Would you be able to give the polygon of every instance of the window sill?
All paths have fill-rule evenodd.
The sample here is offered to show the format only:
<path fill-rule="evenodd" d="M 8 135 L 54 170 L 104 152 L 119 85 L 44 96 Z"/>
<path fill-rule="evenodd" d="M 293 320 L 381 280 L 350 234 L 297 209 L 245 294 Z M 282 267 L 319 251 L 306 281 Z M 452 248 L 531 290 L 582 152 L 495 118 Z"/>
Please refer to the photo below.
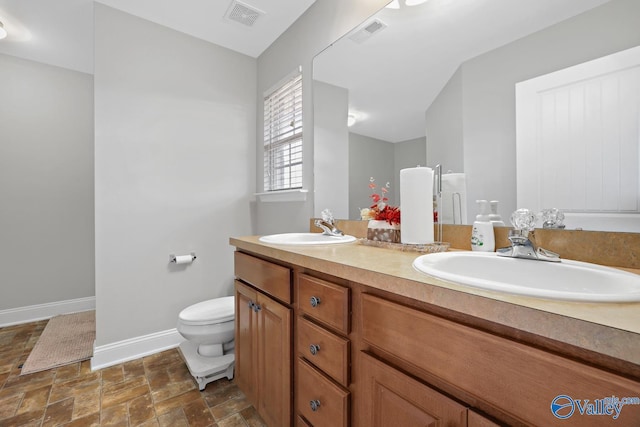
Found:
<path fill-rule="evenodd" d="M 259 193 L 254 193 L 258 201 L 266 203 L 273 202 L 302 202 L 306 201 L 308 190 L 304 189 L 296 189 L 292 190 L 284 190 L 267 192 Z"/>

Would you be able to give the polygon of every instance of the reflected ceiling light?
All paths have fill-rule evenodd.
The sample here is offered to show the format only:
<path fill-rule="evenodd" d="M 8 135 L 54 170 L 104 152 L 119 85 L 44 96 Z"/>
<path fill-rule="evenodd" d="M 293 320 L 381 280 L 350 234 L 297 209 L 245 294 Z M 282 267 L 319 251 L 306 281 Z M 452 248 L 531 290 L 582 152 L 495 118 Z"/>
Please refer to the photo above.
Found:
<path fill-rule="evenodd" d="M 405 0 L 405 4 L 408 6 L 414 6 L 419 5 L 426 2 L 428 0 Z"/>
<path fill-rule="evenodd" d="M 386 8 L 393 9 L 400 9 L 400 7 L 399 0 L 394 0 L 386 6 Z"/>
<path fill-rule="evenodd" d="M 402 8 L 400 7 L 409 6 L 416 6 L 424 3 L 429 0 L 393 0 L 386 6 L 385 7 L 390 9 L 394 9 L 396 10 Z"/>
<path fill-rule="evenodd" d="M 4 28 L 4 26 L 2 22 L 0 20 L 0 39 L 4 39 L 7 35 L 7 31 Z"/>
<path fill-rule="evenodd" d="M 349 127 L 353 126 L 356 122 L 356 118 L 355 115 L 351 114 L 348 115 L 347 123 L 348 127 Z"/>

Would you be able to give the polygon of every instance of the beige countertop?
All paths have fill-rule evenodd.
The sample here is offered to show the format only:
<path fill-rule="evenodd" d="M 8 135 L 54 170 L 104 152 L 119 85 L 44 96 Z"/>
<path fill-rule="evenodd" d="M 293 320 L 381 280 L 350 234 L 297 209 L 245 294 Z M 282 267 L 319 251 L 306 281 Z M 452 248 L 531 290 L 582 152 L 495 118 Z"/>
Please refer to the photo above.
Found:
<path fill-rule="evenodd" d="M 585 303 L 548 300 L 488 291 L 441 280 L 416 271 L 412 266 L 413 259 L 422 254 L 367 246 L 356 243 L 318 246 L 294 246 L 265 244 L 260 242 L 258 236 L 230 238 L 230 244 L 240 249 L 287 263 L 322 272 L 379 289 L 538 335 L 640 365 L 640 303 Z"/>

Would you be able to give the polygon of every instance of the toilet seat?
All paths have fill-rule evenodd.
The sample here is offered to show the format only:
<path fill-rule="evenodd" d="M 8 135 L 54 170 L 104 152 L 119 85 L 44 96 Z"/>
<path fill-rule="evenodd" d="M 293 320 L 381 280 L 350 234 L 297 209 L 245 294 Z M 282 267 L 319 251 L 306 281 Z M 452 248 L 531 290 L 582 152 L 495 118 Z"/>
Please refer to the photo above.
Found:
<path fill-rule="evenodd" d="M 203 325 L 207 325 L 233 321 L 235 316 L 235 298 L 231 296 L 203 301 L 190 306 L 181 311 L 179 315 L 179 320 L 182 324 L 196 326 Z"/>

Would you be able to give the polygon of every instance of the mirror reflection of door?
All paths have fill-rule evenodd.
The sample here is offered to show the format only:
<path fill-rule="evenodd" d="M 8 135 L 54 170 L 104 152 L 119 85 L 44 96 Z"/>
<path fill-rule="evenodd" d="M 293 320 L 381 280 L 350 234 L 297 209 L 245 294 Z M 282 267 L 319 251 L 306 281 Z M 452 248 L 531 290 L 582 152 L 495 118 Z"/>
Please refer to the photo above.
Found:
<path fill-rule="evenodd" d="M 607 226 L 608 230 L 625 231 L 640 231 L 640 169 L 638 160 L 640 155 L 640 46 L 610 55 L 522 82 L 516 85 L 517 149 L 517 193 L 519 206 L 527 206 L 537 211 L 547 208 L 560 208 L 575 227 L 591 229 L 595 223 Z"/>

